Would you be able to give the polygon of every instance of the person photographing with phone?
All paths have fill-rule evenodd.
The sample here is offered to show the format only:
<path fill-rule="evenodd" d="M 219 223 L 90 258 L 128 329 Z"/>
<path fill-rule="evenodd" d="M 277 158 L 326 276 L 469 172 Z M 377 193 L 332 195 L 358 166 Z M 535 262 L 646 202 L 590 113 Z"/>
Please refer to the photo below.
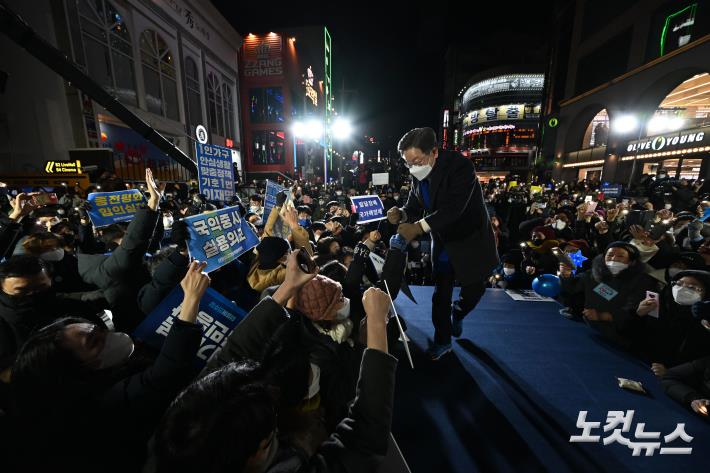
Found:
<path fill-rule="evenodd" d="M 432 244 L 433 277 L 435 288 L 432 303 L 432 320 L 435 330 L 434 341 L 429 350 L 430 358 L 437 360 L 452 350 L 451 336 L 461 337 L 463 319 L 478 303 L 485 291 L 485 284 L 492 271 L 499 263 L 494 233 L 485 204 L 481 187 L 472 162 L 459 153 L 439 149 L 435 132 L 430 128 L 415 128 L 404 135 L 399 142 L 398 149 L 413 179 L 412 186 L 406 203 L 403 208 L 393 207 L 387 212 L 388 221 L 397 226 L 397 232 L 410 242 L 429 232 Z M 462 287 L 458 301 L 451 303 L 454 285 L 457 280 Z"/>

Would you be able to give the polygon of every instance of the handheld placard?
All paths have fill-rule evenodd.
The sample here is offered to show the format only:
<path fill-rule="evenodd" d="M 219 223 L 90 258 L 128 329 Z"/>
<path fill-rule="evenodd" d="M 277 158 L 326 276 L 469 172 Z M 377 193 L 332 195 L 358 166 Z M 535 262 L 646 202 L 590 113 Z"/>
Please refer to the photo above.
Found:
<path fill-rule="evenodd" d="M 401 339 L 404 345 L 405 351 L 407 356 L 410 363 L 411 368 L 414 369 L 413 362 L 410 351 L 408 345 L 407 338 L 398 317 L 388 286 L 387 281 L 383 279 L 387 293 L 390 298 L 391 307 L 395 316 L 395 319 L 397 323 Z"/>

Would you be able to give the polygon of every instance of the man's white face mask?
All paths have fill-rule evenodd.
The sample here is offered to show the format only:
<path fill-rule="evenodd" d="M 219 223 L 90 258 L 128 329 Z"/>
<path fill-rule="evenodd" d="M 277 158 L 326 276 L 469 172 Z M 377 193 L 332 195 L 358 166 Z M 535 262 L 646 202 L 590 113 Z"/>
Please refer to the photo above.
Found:
<path fill-rule="evenodd" d="M 430 174 L 432 170 L 432 166 L 427 164 L 428 165 L 414 165 L 409 168 L 410 174 L 418 180 L 422 180 L 426 178 Z"/>

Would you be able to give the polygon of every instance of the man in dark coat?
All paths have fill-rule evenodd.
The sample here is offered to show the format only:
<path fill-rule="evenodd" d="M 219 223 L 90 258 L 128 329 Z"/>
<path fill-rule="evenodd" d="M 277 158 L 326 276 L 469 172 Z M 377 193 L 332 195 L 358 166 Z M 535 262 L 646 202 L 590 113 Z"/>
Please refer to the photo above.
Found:
<path fill-rule="evenodd" d="M 462 319 L 475 307 L 485 291 L 486 279 L 499 263 L 493 230 L 484 201 L 481 186 L 477 178 L 472 162 L 459 153 L 438 149 L 436 136 L 432 128 L 416 128 L 405 134 L 400 141 L 398 147 L 413 178 L 413 184 L 407 202 L 403 208 L 394 207 L 388 211 L 388 221 L 399 225 L 398 232 L 410 242 L 425 233 L 432 233 L 432 255 L 435 289 L 432 301 L 432 319 L 435 329 L 434 343 L 429 349 L 432 359 L 436 360 L 451 350 L 451 336 L 460 336 L 462 332 Z M 451 306 L 451 300 L 455 280 L 461 284 L 460 298 Z"/>

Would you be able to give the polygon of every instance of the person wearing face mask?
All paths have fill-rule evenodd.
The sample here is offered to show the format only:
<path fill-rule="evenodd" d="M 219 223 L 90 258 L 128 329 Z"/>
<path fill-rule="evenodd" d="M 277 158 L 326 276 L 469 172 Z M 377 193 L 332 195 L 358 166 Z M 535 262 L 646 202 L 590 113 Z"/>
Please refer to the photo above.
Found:
<path fill-rule="evenodd" d="M 699 358 L 710 355 L 710 332 L 703 323 L 703 317 L 697 318 L 692 309 L 710 299 L 710 272 L 694 270 L 681 270 L 671 280 L 671 284 L 665 287 L 658 298 L 647 298 L 641 301 L 637 309 L 637 314 L 644 319 L 643 336 L 639 338 L 644 341 L 643 352 L 645 358 L 651 361 L 651 367 L 656 376 L 662 376 L 667 368 Z M 657 309 L 659 318 L 650 317 L 649 313 Z"/>
<path fill-rule="evenodd" d="M 306 205 L 298 206 L 297 212 L 298 210 L 298 222 L 300 226 L 308 230 L 311 224 L 312 211 L 311 208 Z"/>
<path fill-rule="evenodd" d="M 568 212 L 564 211 L 559 211 L 554 215 L 553 222 L 549 225 L 555 230 L 555 239 L 567 241 L 574 240 L 575 234 L 571 226 L 572 218 Z"/>
<path fill-rule="evenodd" d="M 263 215 L 264 211 L 263 204 L 263 199 L 259 194 L 255 194 L 250 197 L 249 202 L 249 207 L 248 211 L 251 213 L 256 214 L 259 218 L 263 220 Z"/>
<path fill-rule="evenodd" d="M 452 351 L 451 336 L 458 337 L 462 334 L 464 317 L 474 309 L 483 295 L 488 277 L 499 262 L 494 233 L 486 207 L 481 186 L 472 162 L 458 152 L 439 149 L 435 132 L 430 128 L 416 128 L 404 134 L 398 145 L 398 149 L 412 177 L 412 188 L 404 208 L 393 207 L 387 213 L 388 222 L 397 226 L 397 232 L 409 242 L 417 239 L 425 233 L 430 233 L 432 244 L 433 278 L 435 287 L 432 302 L 432 320 L 434 327 L 434 340 L 429 350 L 430 359 L 437 360 Z M 456 280 L 461 284 L 460 299 L 452 304 L 451 298 Z"/>
<path fill-rule="evenodd" d="M 392 406 L 396 360 L 388 355 L 385 332 L 389 299 L 383 291 L 370 287 L 362 299 L 367 315 L 367 348 L 356 361 L 360 365 L 357 390 L 351 407 L 339 418 L 332 434 L 314 442 L 293 444 L 284 438 L 283 399 L 274 395 L 274 385 L 269 378 L 268 361 L 257 365 L 242 361 L 224 366 L 187 388 L 171 407 L 158 429 L 151 447 L 151 461 L 146 472 L 165 471 L 184 473 L 203 470 L 218 472 L 252 472 L 377 471 L 387 447 L 392 415 Z M 290 319 L 283 305 L 298 289 L 284 287 L 271 298 L 261 302 L 238 328 L 248 321 L 254 326 L 258 321 L 287 324 Z M 306 381 L 314 378 L 311 367 L 307 363 L 300 372 L 303 379 L 300 385 L 301 395 L 307 395 L 311 390 Z M 225 453 L 218 459 L 208 452 L 213 449 Z M 323 394 L 323 368 L 320 368 L 320 390 Z"/>
<path fill-rule="evenodd" d="M 78 254 L 78 270 L 84 282 L 91 284 L 102 290 L 104 296 L 114 316 L 114 323 L 119 330 L 132 331 L 144 317 L 138 302 L 138 296 L 142 287 L 151 282 L 151 276 L 144 264 L 144 258 L 156 233 L 156 228 L 161 215 L 159 208 L 161 191 L 149 168 L 145 175 L 149 198 L 146 206 L 138 210 L 123 234 L 120 228 L 109 227 L 111 240 L 106 239 L 110 253 L 104 254 Z"/>
<path fill-rule="evenodd" d="M 74 301 L 58 295 L 53 287 L 49 264 L 38 257 L 27 255 L 13 257 L 0 264 L 0 380 L 7 378 L 7 370 L 12 364 L 19 348 L 34 329 L 70 313 L 79 314 L 85 317 L 93 317 L 94 311 L 79 301 Z"/>
<path fill-rule="evenodd" d="M 75 293 L 93 290 L 93 286 L 84 282 L 79 274 L 77 257 L 70 253 L 65 251 L 63 247 L 63 241 L 59 236 L 52 233 L 43 232 L 45 233 L 30 234 L 23 243 L 25 254 L 38 257 L 48 264 L 53 283 L 53 288 L 60 293 Z"/>
<path fill-rule="evenodd" d="M 658 292 L 660 283 L 647 273 L 646 265 L 640 261 L 639 253 L 635 246 L 623 241 L 618 241 L 610 244 L 602 255 L 597 256 L 593 261 L 591 270 L 573 275 L 570 268 L 563 265 L 559 266 L 561 282 L 561 295 L 563 300 L 581 301 L 582 313 L 573 315 L 582 316 L 588 324 L 619 345 L 634 350 L 640 336 L 641 317 L 637 316 L 637 309 L 640 302 L 646 298 L 646 291 Z"/>
<path fill-rule="evenodd" d="M 555 239 L 555 234 L 553 229 L 548 226 L 538 226 L 533 229 L 531 233 L 531 239 L 525 242 L 524 253 L 526 258 L 523 268 L 528 275 L 531 276 L 548 273 L 552 274 L 557 270 L 558 262 L 551 249 L 559 246 L 559 241 Z"/>
<path fill-rule="evenodd" d="M 489 281 L 492 287 L 498 287 L 504 289 L 529 289 L 531 284 L 532 278 L 525 273 L 521 268 L 521 264 L 523 260 L 523 254 L 518 250 L 513 250 L 501 256 L 502 264 L 497 268 Z"/>
<path fill-rule="evenodd" d="M 134 342 L 126 333 L 108 331 L 84 319 L 72 318 L 61 319 L 33 333 L 22 347 L 13 366 L 11 387 L 17 404 L 19 457 L 31 464 L 36 472 L 45 470 L 86 472 L 93 471 L 140 471 L 145 445 L 159 418 L 174 397 L 196 374 L 194 362 L 202 337 L 202 326 L 196 322 L 200 301 L 211 280 L 203 271 L 207 264 L 194 261 L 180 284 L 185 294 L 181 308 L 154 363 L 147 368 L 133 361 Z M 114 456 L 109 463 L 104 456 L 108 444 Z M 39 449 L 44 454 L 27 456 L 27 449 Z M 81 454 L 77 454 L 76 445 L 82 445 Z M 22 467 L 32 472 L 32 467 L 26 464 Z"/>

